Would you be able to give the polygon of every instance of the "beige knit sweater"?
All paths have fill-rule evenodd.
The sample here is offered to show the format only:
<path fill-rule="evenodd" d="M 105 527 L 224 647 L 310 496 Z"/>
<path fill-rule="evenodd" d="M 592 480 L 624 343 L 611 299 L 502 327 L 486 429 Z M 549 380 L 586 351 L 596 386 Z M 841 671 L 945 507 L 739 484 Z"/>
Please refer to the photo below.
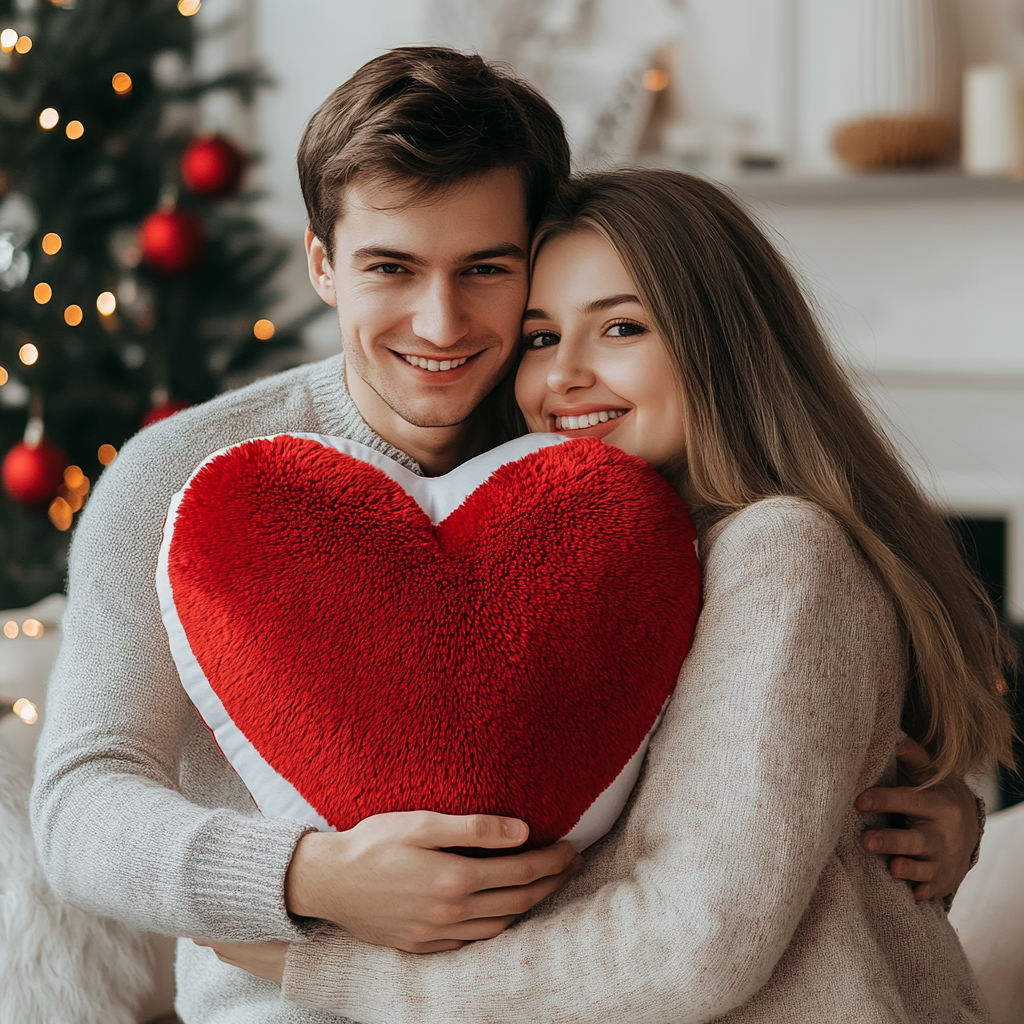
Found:
<path fill-rule="evenodd" d="M 337 928 L 291 946 L 284 984 L 286 999 L 339 1012 L 367 1024 L 449 1024 L 453 1022 L 675 1024 L 719 1021 L 782 1024 L 949 1024 L 987 1020 L 978 988 L 939 902 L 916 903 L 907 885 L 890 877 L 882 860 L 865 856 L 857 846 L 864 822 L 851 806 L 858 791 L 891 776 L 907 667 L 905 645 L 890 603 L 839 525 L 811 504 L 775 498 L 753 505 L 713 528 L 702 540 L 705 603 L 691 652 L 660 730 L 651 742 L 643 780 L 615 829 L 587 857 L 586 869 L 569 886 L 498 938 L 446 953 L 420 957 L 358 942 Z"/>

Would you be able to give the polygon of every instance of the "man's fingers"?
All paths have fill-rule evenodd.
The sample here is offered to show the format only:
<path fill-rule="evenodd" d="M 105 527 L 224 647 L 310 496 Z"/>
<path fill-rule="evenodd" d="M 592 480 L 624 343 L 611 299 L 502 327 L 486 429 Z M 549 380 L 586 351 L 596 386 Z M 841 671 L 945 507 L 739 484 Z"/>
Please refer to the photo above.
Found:
<path fill-rule="evenodd" d="M 475 894 L 467 903 L 468 914 L 475 918 L 496 918 L 508 915 L 515 917 L 525 913 L 542 900 L 562 887 L 578 871 L 577 862 L 573 861 L 564 871 L 559 874 L 544 877 L 529 885 L 518 887 L 495 888 Z"/>
<path fill-rule="evenodd" d="M 924 901 L 932 899 L 937 893 L 935 885 L 931 883 L 922 883 L 914 886 L 913 893 L 916 901 Z"/>
<path fill-rule="evenodd" d="M 544 877 L 559 875 L 579 858 L 569 842 L 562 841 L 552 846 L 511 856 L 481 859 L 473 862 L 475 883 L 473 889 L 478 892 L 485 890 L 528 886 Z"/>
<path fill-rule="evenodd" d="M 460 948 L 465 944 L 462 940 L 446 940 L 418 943 L 399 944 L 395 947 L 403 951 L 411 953 L 422 954 L 451 950 Z"/>
<path fill-rule="evenodd" d="M 507 848 L 521 845 L 529 837 L 529 828 L 526 823 L 518 819 L 484 814 L 464 815 L 448 815 L 427 811 L 417 811 L 412 813 L 410 837 L 416 844 L 427 848 L 440 849 L 465 847 L 478 848 Z"/>
<path fill-rule="evenodd" d="M 922 746 L 910 737 L 906 737 L 897 747 L 896 756 L 902 770 L 907 774 L 913 775 L 928 767 L 931 761 L 930 755 Z"/>
<path fill-rule="evenodd" d="M 882 813 L 903 814 L 911 817 L 918 816 L 922 808 L 922 792 L 912 787 L 875 787 L 865 791 L 856 798 L 855 805 L 857 810 L 863 813 Z"/>
<path fill-rule="evenodd" d="M 890 873 L 894 878 L 920 882 L 930 882 L 934 876 L 935 868 L 931 861 L 918 860 L 904 857 L 895 857 L 890 865 Z"/>
<path fill-rule="evenodd" d="M 879 829 L 866 831 L 862 836 L 862 846 L 866 853 L 882 855 L 900 855 L 914 857 L 935 855 L 936 851 L 929 850 L 926 834 L 917 829 Z"/>

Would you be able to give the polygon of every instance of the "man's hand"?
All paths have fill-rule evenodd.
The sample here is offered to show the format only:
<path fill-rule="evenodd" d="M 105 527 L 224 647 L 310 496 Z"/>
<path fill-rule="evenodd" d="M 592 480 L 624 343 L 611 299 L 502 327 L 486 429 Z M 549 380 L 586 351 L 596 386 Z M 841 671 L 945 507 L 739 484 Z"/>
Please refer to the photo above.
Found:
<path fill-rule="evenodd" d="M 475 858 L 446 851 L 450 848 L 504 849 L 520 846 L 528 837 L 528 826 L 520 820 L 486 815 L 452 816 L 423 811 L 375 815 L 342 833 L 309 833 L 299 841 L 286 877 L 285 894 L 288 910 L 295 915 L 328 919 L 364 941 L 418 953 L 458 948 L 468 941 L 491 938 L 548 895 L 559 889 L 577 872 L 582 861 L 567 841 L 546 848 L 512 855 Z"/>
<path fill-rule="evenodd" d="M 899 814 L 906 816 L 907 828 L 868 830 L 862 836 L 862 847 L 868 853 L 893 856 L 889 870 L 893 877 L 911 881 L 918 901 L 953 896 L 969 870 L 971 858 L 980 838 L 975 799 L 967 786 L 960 780 L 948 780 L 923 790 L 914 789 L 926 775 L 930 757 L 919 744 L 907 737 L 897 749 L 901 779 L 906 785 L 891 788 L 875 787 L 867 790 L 856 799 L 855 806 L 860 812 Z"/>
<path fill-rule="evenodd" d="M 245 943 L 215 942 L 196 939 L 196 945 L 211 947 L 221 961 L 277 984 L 281 986 L 283 977 L 288 947 L 286 942 Z"/>

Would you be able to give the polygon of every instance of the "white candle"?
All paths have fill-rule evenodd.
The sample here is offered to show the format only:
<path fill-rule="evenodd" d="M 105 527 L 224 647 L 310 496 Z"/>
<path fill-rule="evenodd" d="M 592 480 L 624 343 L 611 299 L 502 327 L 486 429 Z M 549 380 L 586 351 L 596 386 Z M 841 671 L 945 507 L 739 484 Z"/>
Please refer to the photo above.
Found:
<path fill-rule="evenodd" d="M 965 72 L 964 84 L 963 167 L 968 174 L 981 175 L 1020 174 L 1024 167 L 1024 134 L 1020 87 L 1013 69 L 1002 65 L 993 64 L 972 67 Z"/>

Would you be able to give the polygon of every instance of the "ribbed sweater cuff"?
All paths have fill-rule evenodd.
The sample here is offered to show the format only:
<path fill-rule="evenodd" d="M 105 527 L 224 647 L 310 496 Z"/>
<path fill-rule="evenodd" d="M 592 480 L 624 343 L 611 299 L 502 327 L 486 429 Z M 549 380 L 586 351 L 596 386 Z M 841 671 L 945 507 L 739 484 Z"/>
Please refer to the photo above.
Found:
<path fill-rule="evenodd" d="M 350 1012 L 349 1005 L 357 997 L 351 976 L 352 946 L 359 941 L 340 929 L 331 929 L 329 941 L 301 941 L 291 944 L 288 951 L 282 983 L 282 998 L 307 1007 L 329 1008 L 337 1012 Z"/>

